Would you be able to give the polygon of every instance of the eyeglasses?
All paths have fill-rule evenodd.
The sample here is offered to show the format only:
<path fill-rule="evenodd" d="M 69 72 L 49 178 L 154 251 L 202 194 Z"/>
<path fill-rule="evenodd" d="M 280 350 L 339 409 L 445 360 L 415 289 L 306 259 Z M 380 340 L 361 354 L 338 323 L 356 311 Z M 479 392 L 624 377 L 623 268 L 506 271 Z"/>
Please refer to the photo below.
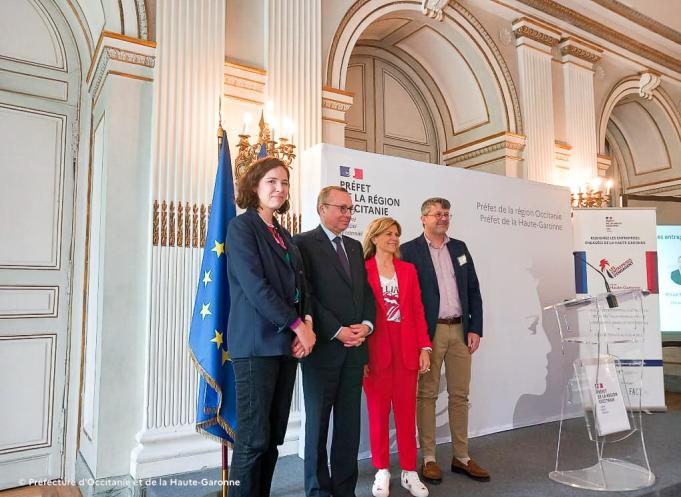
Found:
<path fill-rule="evenodd" d="M 321 205 L 332 206 L 333 206 L 339 209 L 340 213 L 344 215 L 348 213 L 352 214 L 354 211 L 354 207 L 352 206 L 340 205 L 334 204 L 324 203 Z"/>
<path fill-rule="evenodd" d="M 444 213 L 440 212 L 439 213 L 431 214 L 426 214 L 425 216 L 433 217 L 439 220 L 442 219 L 450 219 L 451 217 L 450 213 L 448 212 Z"/>

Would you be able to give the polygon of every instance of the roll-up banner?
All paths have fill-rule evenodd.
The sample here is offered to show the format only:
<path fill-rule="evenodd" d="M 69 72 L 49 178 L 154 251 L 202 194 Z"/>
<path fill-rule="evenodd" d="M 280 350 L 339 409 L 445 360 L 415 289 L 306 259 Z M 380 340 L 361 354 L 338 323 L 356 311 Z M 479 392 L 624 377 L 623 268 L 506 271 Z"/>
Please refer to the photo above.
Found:
<path fill-rule="evenodd" d="M 641 395 L 641 407 L 648 409 L 665 409 L 660 326 L 657 257 L 656 212 L 654 208 L 592 208 L 573 210 L 575 282 L 577 295 L 596 295 L 605 292 L 603 276 L 607 279 L 612 290 L 638 287 L 651 293 L 643 301 L 645 317 L 644 327 L 645 333 L 643 347 L 638 353 L 623 352 L 621 357 L 629 396 L 633 403 L 637 403 L 636 397 Z M 635 366 L 643 360 L 643 379 L 641 391 L 636 387 L 635 374 L 639 369 Z M 587 267 L 584 260 L 597 267 L 598 271 Z"/>

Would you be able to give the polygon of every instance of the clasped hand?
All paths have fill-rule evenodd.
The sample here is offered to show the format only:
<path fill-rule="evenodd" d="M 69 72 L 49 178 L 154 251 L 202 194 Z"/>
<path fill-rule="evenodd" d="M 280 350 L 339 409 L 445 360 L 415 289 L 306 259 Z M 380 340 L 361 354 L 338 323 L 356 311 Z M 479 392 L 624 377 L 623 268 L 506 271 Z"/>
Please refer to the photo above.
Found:
<path fill-rule="evenodd" d="M 336 338 L 343 343 L 345 347 L 356 347 L 362 345 L 369 333 L 370 329 L 366 324 L 355 324 L 342 327 Z"/>
<path fill-rule="evenodd" d="M 311 317 L 306 316 L 305 321 L 293 330 L 296 335 L 292 343 L 292 356 L 299 359 L 310 354 L 316 342 L 316 335 L 313 330 L 313 325 Z"/>

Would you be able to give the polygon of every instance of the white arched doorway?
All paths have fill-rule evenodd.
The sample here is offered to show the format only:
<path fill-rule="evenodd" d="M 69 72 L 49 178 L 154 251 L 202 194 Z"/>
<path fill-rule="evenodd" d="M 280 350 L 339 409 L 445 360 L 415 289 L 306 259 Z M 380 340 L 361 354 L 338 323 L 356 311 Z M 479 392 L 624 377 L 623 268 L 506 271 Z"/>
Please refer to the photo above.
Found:
<path fill-rule="evenodd" d="M 341 22 L 332 41 L 327 62 L 326 85 L 355 94 L 353 106 L 347 113 L 346 146 L 389 155 L 505 173 L 505 166 L 495 169 L 489 165 L 499 158 L 489 157 L 477 163 L 471 158 L 484 154 L 469 153 L 494 143 L 497 151 L 505 146 L 508 136 L 521 140 L 522 124 L 515 86 L 501 54 L 489 35 L 473 15 L 457 2 L 444 8 L 442 22 L 423 16 L 419 2 L 394 2 L 383 0 L 360 0 L 355 3 Z"/>
<path fill-rule="evenodd" d="M 645 74 L 623 79 L 614 87 L 605 103 L 602 111 L 598 129 L 599 154 L 610 158 L 611 166 L 605 174 L 614 180 L 616 187 L 616 193 L 638 193 L 657 190 L 678 181 L 681 177 L 681 120 L 670 99 L 657 79 L 656 84 L 650 84 L 657 76 Z"/>

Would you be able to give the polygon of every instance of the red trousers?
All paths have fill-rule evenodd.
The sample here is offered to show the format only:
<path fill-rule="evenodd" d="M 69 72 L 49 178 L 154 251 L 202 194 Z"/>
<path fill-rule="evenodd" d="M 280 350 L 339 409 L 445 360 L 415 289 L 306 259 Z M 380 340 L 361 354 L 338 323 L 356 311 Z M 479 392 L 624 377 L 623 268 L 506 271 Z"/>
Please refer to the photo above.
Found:
<path fill-rule="evenodd" d="M 400 334 L 403 332 L 400 323 L 388 322 L 387 328 L 381 331 L 389 334 L 391 346 L 391 365 L 386 369 L 375 371 L 370 368 L 369 375 L 363 380 L 368 409 L 372 463 L 377 469 L 389 468 L 390 464 L 389 459 L 390 437 L 389 429 L 391 404 L 393 408 L 400 465 L 403 470 L 412 471 L 416 469 L 416 394 L 418 371 L 406 369 L 403 365 Z"/>

